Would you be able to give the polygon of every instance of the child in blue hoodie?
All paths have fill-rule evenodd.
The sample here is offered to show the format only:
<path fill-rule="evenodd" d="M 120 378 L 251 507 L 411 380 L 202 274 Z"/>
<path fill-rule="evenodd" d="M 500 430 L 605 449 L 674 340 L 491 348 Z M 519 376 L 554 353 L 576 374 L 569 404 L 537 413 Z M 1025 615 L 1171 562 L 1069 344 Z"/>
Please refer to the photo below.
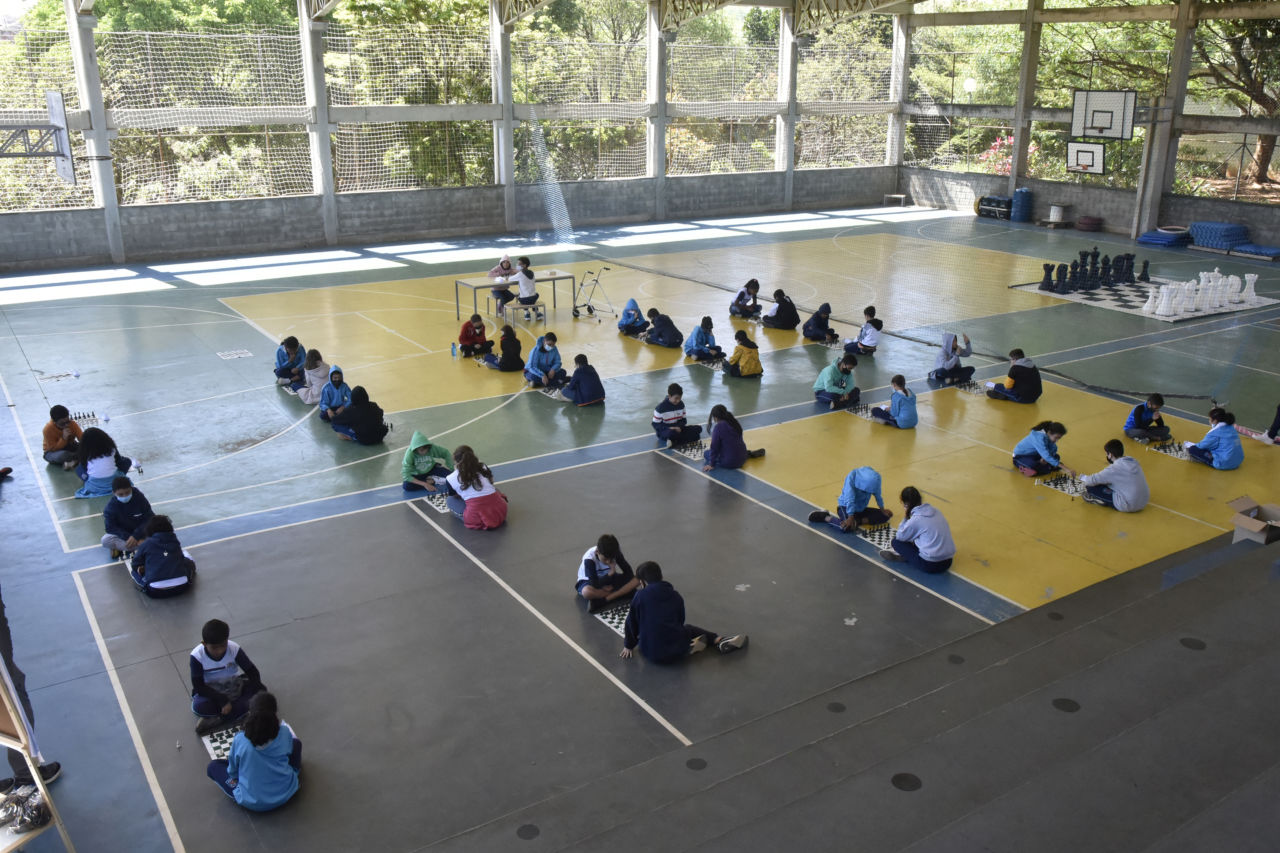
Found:
<path fill-rule="evenodd" d="M 904 519 L 891 542 L 891 549 L 880 550 L 879 555 L 888 562 L 904 561 L 917 570 L 931 574 L 945 572 L 951 567 L 956 550 L 948 524 L 943 516 L 932 506 L 923 502 L 919 491 L 912 485 L 901 490 L 900 499 L 905 512 Z"/>
<path fill-rule="evenodd" d="M 1059 457 L 1057 443 L 1067 432 L 1066 426 L 1058 422 L 1044 421 L 1035 425 L 1027 436 L 1016 445 L 1013 452 L 1013 463 L 1019 472 L 1028 477 L 1044 476 L 1060 469 L 1074 477 L 1076 472 L 1064 464 Z"/>
<path fill-rule="evenodd" d="M 631 298 L 627 302 L 620 315 L 617 325 L 620 333 L 632 336 L 642 335 L 649 327 L 649 322 L 644 319 L 644 315 L 635 299 Z"/>
<path fill-rule="evenodd" d="M 168 597 L 188 591 L 195 576 L 196 568 L 194 561 L 183 549 L 174 531 L 171 520 L 165 515 L 155 515 L 145 525 L 144 538 L 133 555 L 130 574 L 135 586 L 150 597 Z"/>
<path fill-rule="evenodd" d="M 112 497 L 104 507 L 103 514 L 105 532 L 100 543 L 110 551 L 113 559 L 119 559 L 124 553 L 134 551 L 145 536 L 145 526 L 154 515 L 151 505 L 141 490 L 136 489 L 128 476 L 117 476 L 112 483 Z"/>
<path fill-rule="evenodd" d="M 329 383 L 325 385 L 320 397 L 319 406 L 320 418 L 329 423 L 333 416 L 342 412 L 351 402 L 351 390 L 343 380 L 343 372 L 339 365 L 335 364 L 329 368 Z"/>
<path fill-rule="evenodd" d="M 528 358 L 524 372 L 525 378 L 533 388 L 545 387 L 551 389 L 559 388 L 568 382 L 567 372 L 562 368 L 560 355 L 557 346 L 557 337 L 554 332 L 549 332 L 538 338 Z"/>
<path fill-rule="evenodd" d="M 227 759 L 214 759 L 207 767 L 207 774 L 227 795 L 244 808 L 261 812 L 276 809 L 286 802 L 298 791 L 302 745 L 289 726 L 279 720 L 277 702 L 273 694 L 264 691 L 255 695 L 251 701 L 243 729 L 234 736 Z"/>
<path fill-rule="evenodd" d="M 716 345 L 712 332 L 713 326 L 712 318 L 704 315 L 700 324 L 685 341 L 684 350 L 686 357 L 693 358 L 703 362 L 720 360 L 724 358 L 723 349 Z"/>
<path fill-rule="evenodd" d="M 1235 419 L 1233 414 L 1219 407 L 1215 407 L 1209 411 L 1210 429 L 1199 443 L 1185 442 L 1184 446 L 1193 461 L 1208 465 L 1219 470 L 1234 470 L 1242 464 L 1244 456 L 1240 436 L 1234 427 Z"/>
<path fill-rule="evenodd" d="M 823 302 L 818 309 L 804 324 L 802 328 L 802 334 L 808 340 L 832 343 L 838 340 L 838 336 L 835 331 L 830 328 L 829 321 L 831 310 L 830 304 Z"/>
<path fill-rule="evenodd" d="M 619 657 L 631 658 L 637 645 L 644 657 L 655 664 L 671 663 L 714 646 L 721 653 L 729 653 L 745 647 L 748 641 L 747 635 L 742 634 L 726 637 L 685 622 L 685 609 L 683 599 L 663 577 L 660 565 L 648 560 L 636 568 L 636 576 L 643 586 L 634 594 L 624 627 L 624 646 Z"/>
<path fill-rule="evenodd" d="M 886 508 L 882 494 L 882 476 L 868 465 L 852 470 L 847 476 L 837 504 L 837 512 L 834 516 L 821 509 L 811 512 L 807 519 L 812 523 L 828 523 L 843 532 L 849 532 L 860 526 L 874 527 L 887 523 L 894 513 Z M 879 509 L 870 507 L 870 501 L 874 497 Z"/>
<path fill-rule="evenodd" d="M 917 406 L 917 398 L 906 386 L 905 376 L 899 374 L 891 378 L 893 390 L 888 411 L 882 407 L 871 408 L 870 416 L 879 423 L 896 427 L 900 429 L 910 429 L 915 427 L 918 422 Z"/>
<path fill-rule="evenodd" d="M 579 408 L 604 402 L 605 390 L 596 370 L 589 364 L 586 354 L 577 354 L 574 359 L 575 371 L 567 386 L 557 393 L 556 400 L 575 403 Z"/>
<path fill-rule="evenodd" d="M 288 336 L 281 343 L 276 351 L 275 362 L 275 373 L 278 385 L 289 386 L 299 382 L 305 382 L 303 365 L 305 358 L 306 351 L 295 336 Z"/>

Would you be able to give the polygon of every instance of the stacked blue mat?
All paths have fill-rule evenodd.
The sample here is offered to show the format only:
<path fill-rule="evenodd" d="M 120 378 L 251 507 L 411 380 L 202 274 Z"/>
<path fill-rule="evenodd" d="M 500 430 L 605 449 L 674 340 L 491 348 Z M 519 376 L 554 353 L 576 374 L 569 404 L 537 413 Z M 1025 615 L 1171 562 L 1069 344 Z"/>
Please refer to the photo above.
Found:
<path fill-rule="evenodd" d="M 1249 242 L 1249 235 L 1247 226 L 1221 222 L 1192 222 L 1189 227 L 1189 232 L 1195 245 L 1211 249 L 1228 250 Z"/>
<path fill-rule="evenodd" d="M 1141 245 L 1155 246 L 1171 248 L 1185 246 L 1191 242 L 1191 235 L 1187 232 L 1168 232 L 1157 230 L 1152 230 L 1141 235 L 1136 242 Z"/>
<path fill-rule="evenodd" d="M 1251 243 L 1236 244 L 1232 249 L 1232 254 L 1244 254 L 1260 256 L 1269 258 L 1273 260 L 1280 258 L 1280 248 L 1263 246 Z"/>

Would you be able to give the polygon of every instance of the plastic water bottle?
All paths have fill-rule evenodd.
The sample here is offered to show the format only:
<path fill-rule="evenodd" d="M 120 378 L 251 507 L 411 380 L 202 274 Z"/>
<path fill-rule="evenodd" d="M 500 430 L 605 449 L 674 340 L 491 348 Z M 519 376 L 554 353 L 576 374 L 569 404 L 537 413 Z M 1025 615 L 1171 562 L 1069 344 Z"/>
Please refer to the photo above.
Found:
<path fill-rule="evenodd" d="M 458 349 L 456 341 L 451 344 L 451 357 L 455 359 L 457 358 Z"/>

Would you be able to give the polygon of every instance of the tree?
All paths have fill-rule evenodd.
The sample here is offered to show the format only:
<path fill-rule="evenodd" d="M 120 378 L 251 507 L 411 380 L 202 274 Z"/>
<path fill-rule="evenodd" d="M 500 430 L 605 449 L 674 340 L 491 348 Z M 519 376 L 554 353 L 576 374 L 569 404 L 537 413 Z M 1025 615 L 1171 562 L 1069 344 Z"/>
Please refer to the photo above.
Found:
<path fill-rule="evenodd" d="M 1265 118 L 1280 118 L 1280 19 L 1250 20 L 1222 20 L 1202 21 L 1196 33 L 1195 53 L 1201 67 L 1192 71 L 1191 80 L 1211 82 L 1217 94 L 1245 115 L 1259 115 Z M 1268 171 L 1275 152 L 1277 134 L 1259 134 L 1255 144 L 1252 164 L 1245 177 L 1257 184 L 1273 183 Z"/>
<path fill-rule="evenodd" d="M 779 40 L 780 18 L 780 9 L 764 9 L 760 7 L 752 7 L 746 14 L 743 24 L 743 35 L 747 45 L 760 46 L 776 46 Z"/>

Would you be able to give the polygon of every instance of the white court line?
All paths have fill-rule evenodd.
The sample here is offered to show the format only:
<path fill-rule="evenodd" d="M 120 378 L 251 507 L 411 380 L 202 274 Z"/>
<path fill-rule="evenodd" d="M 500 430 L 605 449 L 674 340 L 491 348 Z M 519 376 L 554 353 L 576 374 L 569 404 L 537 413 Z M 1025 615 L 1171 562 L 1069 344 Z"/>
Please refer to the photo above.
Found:
<path fill-rule="evenodd" d="M 131 412 L 114 416 L 113 420 L 119 420 L 127 417 L 151 413 L 171 408 L 184 406 L 195 403 L 203 402 L 255 391 L 276 387 L 276 382 L 267 385 L 253 386 L 221 394 L 174 403 L 150 409 Z"/>
<path fill-rule="evenodd" d="M 37 483 L 53 524 L 54 529 L 64 553 L 69 553 L 69 546 L 58 520 L 42 474 L 38 466 L 18 414 L 17 408 L 1 373 L 0 376 L 0 388 L 3 392 L 6 404 L 28 459 L 33 474 L 33 478 Z"/>
<path fill-rule="evenodd" d="M 414 340 L 369 317 L 361 311 L 355 311 L 355 315 L 371 323 L 389 333 L 398 337 L 422 350 L 428 354 L 434 354 L 438 352 L 426 347 Z"/>
<path fill-rule="evenodd" d="M 693 742 L 676 728 L 643 699 L 624 684 L 601 664 L 571 639 L 508 584 L 422 511 L 413 501 L 407 505 L 438 533 L 486 574 L 507 593 L 615 686 L 625 695 L 631 699 L 686 747 L 691 746 Z"/>
<path fill-rule="evenodd" d="M 73 329 L 63 328 L 56 331 L 27 333 L 25 332 L 13 333 L 12 338 L 31 338 L 47 336 L 64 336 L 72 334 L 97 334 L 116 333 L 125 331 L 148 330 L 193 326 L 238 323 L 243 322 L 238 318 L 230 318 L 219 321 L 207 321 L 191 323 L 180 323 L 158 324 L 141 326 L 92 329 Z M 5 335 L 0 338 L 6 338 L 11 336 Z"/>
<path fill-rule="evenodd" d="M 1279 377 L 1280 373 L 1236 362 L 1213 358 L 1208 356 L 1183 352 L 1172 348 L 1171 344 L 1176 342 L 1153 344 L 1151 349 L 1166 349 L 1176 355 L 1195 360 L 1207 361 L 1240 368 Z"/>
<path fill-rule="evenodd" d="M 185 849 L 160 786 L 153 767 L 111 657 L 95 614 L 91 606 L 79 572 L 73 572 L 73 577 L 103 663 L 122 713 L 131 739 L 139 758 L 142 770 L 175 853 L 184 853 Z"/>

